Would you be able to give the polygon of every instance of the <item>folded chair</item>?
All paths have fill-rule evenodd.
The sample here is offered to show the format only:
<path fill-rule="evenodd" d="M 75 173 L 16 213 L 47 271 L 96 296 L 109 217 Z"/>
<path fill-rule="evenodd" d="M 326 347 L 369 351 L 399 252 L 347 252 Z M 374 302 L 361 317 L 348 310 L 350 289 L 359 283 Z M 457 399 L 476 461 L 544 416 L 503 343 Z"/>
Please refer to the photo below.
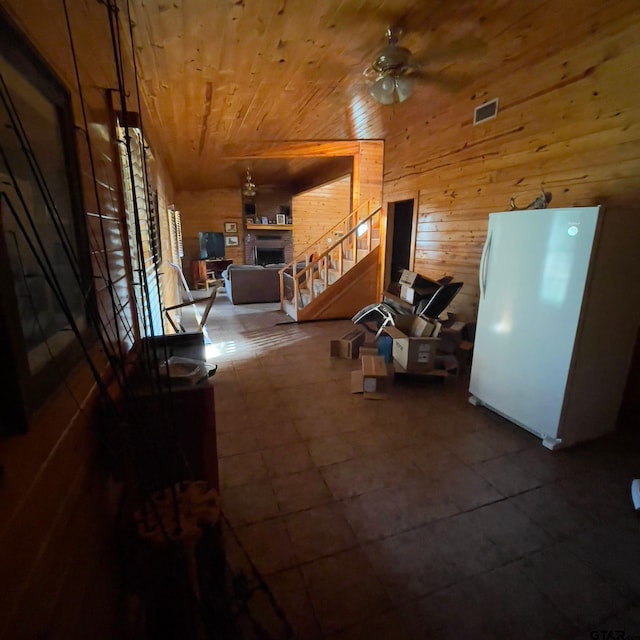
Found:
<path fill-rule="evenodd" d="M 463 286 L 463 282 L 450 282 L 445 284 L 429 299 L 421 301 L 416 310 L 416 315 L 426 318 L 437 319 L 446 309 L 451 303 Z"/>
<path fill-rule="evenodd" d="M 352 318 L 353 324 L 362 324 L 367 330 L 373 331 L 367 325 L 372 322 L 377 329 L 375 336 L 376 340 L 380 335 L 386 326 L 395 326 L 395 322 L 396 314 L 395 310 L 385 303 L 375 303 L 367 306 L 356 313 Z"/>
<path fill-rule="evenodd" d="M 200 330 L 204 332 L 205 325 L 210 311 L 217 294 L 217 290 L 223 281 L 218 279 L 211 288 L 209 297 L 198 300 L 191 300 L 165 308 L 165 315 L 176 333 L 186 333 L 186 330 L 180 321 L 176 323 L 169 312 L 189 306 L 193 306 L 195 317 Z M 196 304 L 206 301 L 206 305 L 201 316 L 199 315 Z"/>
<path fill-rule="evenodd" d="M 373 323 L 376 328 L 375 334 L 377 339 L 386 326 L 395 326 L 395 322 L 398 312 L 388 304 L 383 302 L 369 305 L 357 312 L 352 318 L 353 324 L 360 324 L 370 331 L 375 332 L 366 324 Z M 431 319 L 437 319 L 450 304 L 463 286 L 463 282 L 449 282 L 443 285 L 430 298 L 423 300 L 416 310 L 416 315 Z"/>
<path fill-rule="evenodd" d="M 178 299 L 182 299 L 186 295 L 187 301 L 174 305 L 165 308 L 165 314 L 168 321 L 176 333 L 186 333 L 184 326 L 178 321 L 174 320 L 170 312 L 189 306 L 193 306 L 196 321 L 201 331 L 206 335 L 206 330 L 205 326 L 210 311 L 217 294 L 218 288 L 223 284 L 223 280 L 213 280 L 210 295 L 206 298 L 195 300 L 189 288 L 181 268 L 176 264 L 169 262 L 169 266 L 176 272 L 177 290 Z M 202 316 L 198 313 L 197 304 L 206 301 L 206 305 Z"/>

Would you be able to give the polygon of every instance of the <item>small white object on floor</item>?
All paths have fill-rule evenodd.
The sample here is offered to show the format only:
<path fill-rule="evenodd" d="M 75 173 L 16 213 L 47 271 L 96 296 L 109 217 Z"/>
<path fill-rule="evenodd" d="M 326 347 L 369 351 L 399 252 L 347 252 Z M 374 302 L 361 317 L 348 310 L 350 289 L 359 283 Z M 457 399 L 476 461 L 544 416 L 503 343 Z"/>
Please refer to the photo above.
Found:
<path fill-rule="evenodd" d="M 631 484 L 631 494 L 633 503 L 636 510 L 640 510 L 640 479 L 634 479 Z"/>
<path fill-rule="evenodd" d="M 212 366 L 203 361 L 187 358 L 175 356 L 171 356 L 169 359 L 159 364 L 159 370 L 161 375 L 175 380 L 196 384 L 205 378 L 209 377 Z"/>

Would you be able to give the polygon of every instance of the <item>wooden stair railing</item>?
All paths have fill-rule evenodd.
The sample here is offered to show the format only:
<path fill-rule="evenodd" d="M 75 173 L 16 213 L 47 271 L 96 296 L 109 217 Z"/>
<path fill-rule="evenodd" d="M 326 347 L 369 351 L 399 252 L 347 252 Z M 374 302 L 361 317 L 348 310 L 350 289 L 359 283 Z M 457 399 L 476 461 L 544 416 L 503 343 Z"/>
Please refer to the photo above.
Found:
<path fill-rule="evenodd" d="M 317 255 L 325 250 L 328 244 L 333 243 L 336 238 L 340 238 L 349 230 L 355 226 L 360 218 L 368 217 L 374 208 L 374 200 L 372 199 L 366 201 L 361 205 L 347 214 L 347 216 L 341 220 L 313 242 L 311 243 L 288 264 L 284 268 L 286 269 L 304 262 L 306 267 L 309 262 L 310 256 Z"/>
<path fill-rule="evenodd" d="M 319 295 L 326 290 L 353 266 L 373 250 L 374 232 L 379 230 L 381 208 L 374 200 L 368 200 L 349 214 L 283 268 L 279 271 L 281 308 L 285 310 L 285 302 L 289 302 L 293 307 L 296 320 L 299 310 L 311 302 Z M 303 291 L 308 292 L 304 298 Z"/>

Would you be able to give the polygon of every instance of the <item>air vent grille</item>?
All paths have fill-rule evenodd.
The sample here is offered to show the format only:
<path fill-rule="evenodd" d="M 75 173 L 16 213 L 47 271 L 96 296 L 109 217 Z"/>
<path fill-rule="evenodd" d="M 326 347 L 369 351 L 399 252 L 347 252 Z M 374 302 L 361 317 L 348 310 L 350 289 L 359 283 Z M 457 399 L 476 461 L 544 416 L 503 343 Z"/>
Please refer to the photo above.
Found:
<path fill-rule="evenodd" d="M 497 117 L 498 107 L 498 97 L 492 100 L 476 107 L 474 111 L 474 125 L 476 125 L 486 121 Z"/>

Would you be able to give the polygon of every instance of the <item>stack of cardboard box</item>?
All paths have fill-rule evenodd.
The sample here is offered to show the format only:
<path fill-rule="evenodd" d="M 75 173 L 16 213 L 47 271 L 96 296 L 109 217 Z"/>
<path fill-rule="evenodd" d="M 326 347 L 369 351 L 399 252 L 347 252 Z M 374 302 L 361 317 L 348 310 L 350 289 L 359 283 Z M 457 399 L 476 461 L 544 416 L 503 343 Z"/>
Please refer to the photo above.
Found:
<path fill-rule="evenodd" d="M 412 315 L 406 315 L 396 317 L 396 326 L 385 328 L 385 332 L 393 339 L 392 354 L 396 370 L 401 373 L 425 373 L 430 371 L 434 368 L 437 349 L 439 341 L 438 336 L 441 326 L 439 322 Z"/>
<path fill-rule="evenodd" d="M 443 286 L 438 282 L 414 272 L 407 270 L 403 270 L 402 274 L 399 281 L 400 287 L 400 298 L 406 302 L 415 305 L 424 298 L 430 298 Z"/>
<path fill-rule="evenodd" d="M 361 367 L 352 372 L 352 393 L 363 393 L 365 398 L 386 398 L 392 374 L 410 374 L 441 378 L 460 371 L 460 362 L 464 365 L 469 363 L 473 345 L 473 325 L 456 320 L 455 314 L 442 313 L 438 319 L 426 318 L 407 311 L 414 310 L 421 300 L 432 297 L 444 285 L 417 273 L 404 270 L 399 281 L 401 308 L 396 305 L 395 326 L 384 327 L 382 336 L 374 343 L 365 343 L 365 332 L 357 327 L 338 340 L 331 341 L 331 355 L 350 359 L 361 358 Z"/>

